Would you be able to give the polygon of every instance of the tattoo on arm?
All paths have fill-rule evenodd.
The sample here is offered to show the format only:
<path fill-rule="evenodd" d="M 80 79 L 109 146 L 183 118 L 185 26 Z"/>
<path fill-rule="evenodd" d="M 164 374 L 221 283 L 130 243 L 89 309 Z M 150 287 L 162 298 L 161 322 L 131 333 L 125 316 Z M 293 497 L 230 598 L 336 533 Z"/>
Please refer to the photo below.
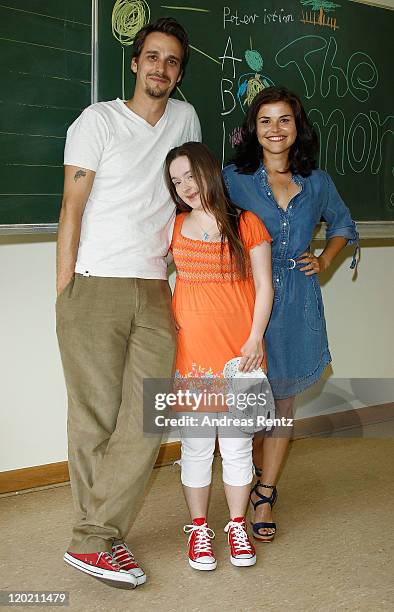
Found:
<path fill-rule="evenodd" d="M 83 170 L 81 169 L 77 171 L 74 176 L 74 181 L 76 182 L 81 178 L 86 176 L 86 172 Z"/>

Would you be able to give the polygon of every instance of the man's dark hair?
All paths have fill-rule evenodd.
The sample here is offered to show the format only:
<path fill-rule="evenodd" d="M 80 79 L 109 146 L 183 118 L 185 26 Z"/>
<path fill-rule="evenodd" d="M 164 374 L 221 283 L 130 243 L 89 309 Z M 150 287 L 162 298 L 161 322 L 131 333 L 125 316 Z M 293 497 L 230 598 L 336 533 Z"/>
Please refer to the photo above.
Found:
<path fill-rule="evenodd" d="M 312 171 L 317 166 L 316 161 L 319 147 L 317 135 L 307 116 L 300 99 L 296 94 L 283 87 L 274 86 L 262 90 L 254 99 L 248 111 L 242 127 L 242 142 L 236 146 L 235 156 L 232 161 L 236 165 L 238 173 L 249 174 L 256 172 L 262 160 L 263 150 L 258 140 L 256 132 L 256 122 L 258 113 L 262 105 L 277 102 L 286 102 L 291 106 L 295 119 L 297 131 L 297 137 L 289 152 L 289 165 L 288 170 L 295 174 L 299 174 L 305 177 L 310 175 Z"/>
<path fill-rule="evenodd" d="M 154 23 L 146 24 L 137 34 L 133 43 L 132 54 L 132 58 L 138 58 L 140 55 L 147 36 L 154 32 L 158 32 L 173 36 L 181 43 L 183 52 L 181 64 L 181 70 L 184 71 L 189 58 L 189 40 L 187 32 L 179 22 L 173 18 L 169 17 L 164 17 L 159 19 Z"/>

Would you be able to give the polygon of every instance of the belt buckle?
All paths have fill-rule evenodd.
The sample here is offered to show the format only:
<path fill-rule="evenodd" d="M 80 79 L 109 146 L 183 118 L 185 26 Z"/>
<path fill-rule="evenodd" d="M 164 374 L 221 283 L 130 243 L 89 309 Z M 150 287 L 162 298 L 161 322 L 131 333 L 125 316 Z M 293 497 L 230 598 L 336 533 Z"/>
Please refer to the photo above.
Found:
<path fill-rule="evenodd" d="M 296 263 L 298 263 L 294 260 L 296 259 L 290 258 L 289 261 L 292 265 L 287 268 L 290 270 L 291 270 L 295 268 L 296 267 Z"/>

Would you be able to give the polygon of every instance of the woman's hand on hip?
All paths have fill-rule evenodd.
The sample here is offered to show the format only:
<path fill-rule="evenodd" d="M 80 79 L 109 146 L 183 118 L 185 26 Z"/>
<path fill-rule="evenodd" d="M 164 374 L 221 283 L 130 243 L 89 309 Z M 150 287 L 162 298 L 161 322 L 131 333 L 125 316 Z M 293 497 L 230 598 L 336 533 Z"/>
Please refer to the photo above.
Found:
<path fill-rule="evenodd" d="M 327 265 L 324 259 L 320 256 L 317 257 L 309 252 L 305 252 L 296 260 L 298 263 L 307 264 L 299 269 L 299 271 L 304 272 L 306 276 L 318 274 L 326 269 Z"/>
<path fill-rule="evenodd" d="M 250 336 L 246 342 L 241 349 L 241 355 L 242 357 L 240 362 L 239 369 L 242 372 L 249 372 L 260 367 L 263 359 L 263 355 L 262 338 L 254 336 Z"/>

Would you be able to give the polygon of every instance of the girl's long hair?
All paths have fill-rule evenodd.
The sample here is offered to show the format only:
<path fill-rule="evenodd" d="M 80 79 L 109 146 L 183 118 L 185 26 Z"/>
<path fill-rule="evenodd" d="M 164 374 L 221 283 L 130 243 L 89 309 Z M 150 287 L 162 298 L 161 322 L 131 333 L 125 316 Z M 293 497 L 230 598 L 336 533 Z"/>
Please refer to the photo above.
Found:
<path fill-rule="evenodd" d="M 232 278 L 235 270 L 241 278 L 246 278 L 246 256 L 244 246 L 240 236 L 239 222 L 240 218 L 237 208 L 230 198 L 222 176 L 220 165 L 207 146 L 198 142 L 187 142 L 182 145 L 172 149 L 167 155 L 165 162 L 165 181 L 178 210 L 190 212 L 192 208 L 185 203 L 177 194 L 175 186 L 172 182 L 169 169 L 172 162 L 177 158 L 183 156 L 187 157 L 190 163 L 191 173 L 198 187 L 203 209 L 215 217 L 221 237 L 221 253 L 222 263 L 225 243 L 228 243 L 230 258 L 230 268 Z"/>
<path fill-rule="evenodd" d="M 294 174 L 299 174 L 304 177 L 309 176 L 317 166 L 316 159 L 319 147 L 317 135 L 307 116 L 299 97 L 284 87 L 269 87 L 260 92 L 254 99 L 249 109 L 242 127 L 242 142 L 236 146 L 236 152 L 232 162 L 236 165 L 238 173 L 249 174 L 256 172 L 263 158 L 263 148 L 258 141 L 256 131 L 256 122 L 258 113 L 262 105 L 277 102 L 286 102 L 291 106 L 295 119 L 297 134 L 296 140 L 290 148 L 288 169 Z"/>

